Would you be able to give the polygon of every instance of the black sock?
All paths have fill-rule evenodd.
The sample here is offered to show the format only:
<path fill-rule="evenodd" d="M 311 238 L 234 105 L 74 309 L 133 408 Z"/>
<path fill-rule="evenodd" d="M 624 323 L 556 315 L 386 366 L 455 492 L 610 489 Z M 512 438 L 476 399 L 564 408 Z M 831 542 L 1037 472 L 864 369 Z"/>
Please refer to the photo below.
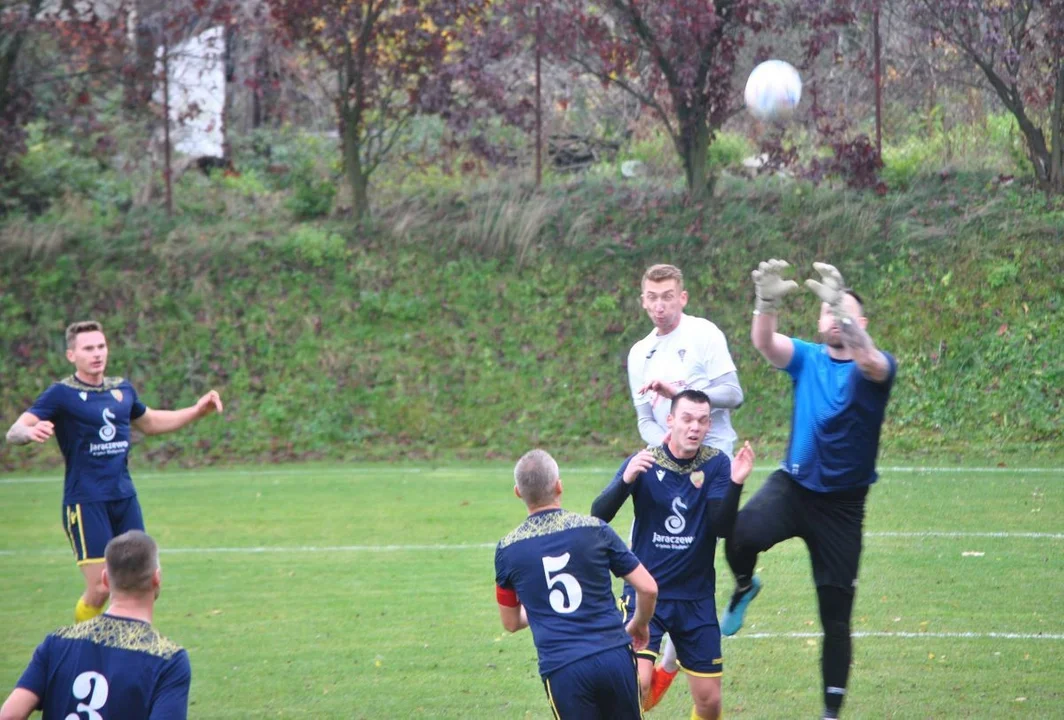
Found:
<path fill-rule="evenodd" d="M 849 671 L 852 658 L 852 645 L 850 629 L 850 622 L 854 598 L 854 591 L 837 587 L 823 586 L 817 588 L 821 621 L 824 632 L 821 663 L 824 692 L 825 718 L 837 718 L 845 697 Z"/>

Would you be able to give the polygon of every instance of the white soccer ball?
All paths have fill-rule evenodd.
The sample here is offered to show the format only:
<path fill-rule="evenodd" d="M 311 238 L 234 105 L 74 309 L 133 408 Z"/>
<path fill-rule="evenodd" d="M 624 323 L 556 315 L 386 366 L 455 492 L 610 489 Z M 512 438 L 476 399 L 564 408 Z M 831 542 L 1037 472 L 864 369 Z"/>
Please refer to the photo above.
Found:
<path fill-rule="evenodd" d="M 751 72 L 746 85 L 744 95 L 746 106 L 754 117 L 763 121 L 787 119 L 793 114 L 800 101 L 802 86 L 800 75 L 794 67 L 786 62 L 778 60 L 769 60 L 760 64 Z"/>

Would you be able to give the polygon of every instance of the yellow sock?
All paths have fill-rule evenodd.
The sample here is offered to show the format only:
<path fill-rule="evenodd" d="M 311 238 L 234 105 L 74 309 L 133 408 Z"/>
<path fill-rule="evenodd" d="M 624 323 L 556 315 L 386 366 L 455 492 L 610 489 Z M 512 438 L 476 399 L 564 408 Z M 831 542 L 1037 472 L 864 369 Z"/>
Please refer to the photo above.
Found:
<path fill-rule="evenodd" d="M 698 714 L 697 709 L 693 706 L 691 713 L 690 720 L 703 720 L 703 718 Z M 723 711 L 721 711 L 716 720 L 723 720 Z"/>
<path fill-rule="evenodd" d="M 90 620 L 99 615 L 103 612 L 104 606 L 95 607 L 87 604 L 83 598 L 79 598 L 75 610 L 75 623 L 80 623 Z"/>

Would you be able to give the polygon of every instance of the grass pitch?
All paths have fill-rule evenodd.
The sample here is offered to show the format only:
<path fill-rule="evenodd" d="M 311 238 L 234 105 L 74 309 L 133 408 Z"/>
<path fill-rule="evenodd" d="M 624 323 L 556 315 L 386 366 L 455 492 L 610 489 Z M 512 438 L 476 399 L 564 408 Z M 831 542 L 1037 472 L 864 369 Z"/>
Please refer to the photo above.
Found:
<path fill-rule="evenodd" d="M 528 631 L 509 636 L 499 625 L 493 590 L 493 546 L 525 513 L 513 494 L 510 465 L 441 466 L 379 464 L 133 473 L 148 526 L 162 548 L 164 586 L 154 624 L 190 652 L 193 672 L 190 718 L 550 718 Z M 847 718 L 1061 717 L 1064 702 L 1064 469 L 883 469 L 869 500 L 864 553 L 854 621 L 855 661 L 845 710 Z M 816 718 L 821 706 L 817 610 L 804 544 L 793 539 L 762 556 L 759 567 L 766 585 L 737 638 L 725 640 L 724 706 L 726 718 Z M 0 477 L 0 691 L 6 695 L 44 634 L 70 621 L 82 584 L 60 525 L 61 479 L 52 475 Z M 563 467 L 565 507 L 585 513 L 616 467 Z M 650 717 L 687 719 L 692 704 L 682 677 Z M 732 587 L 720 549 L 717 558 L 719 607 Z M 758 467 L 744 495 L 748 498 L 771 468 Z M 613 524 L 625 536 L 631 518 L 628 508 Z"/>

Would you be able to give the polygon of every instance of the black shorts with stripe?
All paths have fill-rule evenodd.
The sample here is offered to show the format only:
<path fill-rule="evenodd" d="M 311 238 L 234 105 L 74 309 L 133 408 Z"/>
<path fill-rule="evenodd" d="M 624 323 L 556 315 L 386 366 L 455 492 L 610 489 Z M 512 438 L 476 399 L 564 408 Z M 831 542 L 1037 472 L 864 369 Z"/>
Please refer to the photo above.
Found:
<path fill-rule="evenodd" d="M 105 548 L 112 538 L 129 530 L 145 530 L 140 506 L 136 496 L 119 500 L 63 505 L 61 520 L 77 562 L 80 565 L 103 562 Z"/>

